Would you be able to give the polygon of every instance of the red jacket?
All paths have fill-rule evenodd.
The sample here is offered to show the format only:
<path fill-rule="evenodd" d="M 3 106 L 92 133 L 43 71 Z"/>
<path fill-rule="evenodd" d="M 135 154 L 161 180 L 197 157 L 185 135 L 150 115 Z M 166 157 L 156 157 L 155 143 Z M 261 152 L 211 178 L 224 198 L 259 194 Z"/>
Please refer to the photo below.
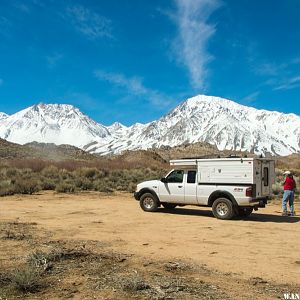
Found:
<path fill-rule="evenodd" d="M 292 178 L 294 177 L 291 177 L 287 176 L 284 183 L 284 190 L 294 190 L 296 188 L 296 184 L 294 179 Z"/>

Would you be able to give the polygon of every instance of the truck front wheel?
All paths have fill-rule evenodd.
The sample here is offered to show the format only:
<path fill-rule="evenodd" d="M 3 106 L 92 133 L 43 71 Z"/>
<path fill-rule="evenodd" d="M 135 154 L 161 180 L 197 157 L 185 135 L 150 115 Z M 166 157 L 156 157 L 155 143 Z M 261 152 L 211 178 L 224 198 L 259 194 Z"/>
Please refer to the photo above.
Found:
<path fill-rule="evenodd" d="M 158 206 L 158 200 L 150 193 L 144 193 L 140 198 L 140 207 L 145 211 L 149 212 L 153 212 L 157 210 Z"/>
<path fill-rule="evenodd" d="M 234 212 L 232 202 L 226 198 L 218 198 L 213 202 L 212 209 L 213 214 L 216 218 L 225 220 L 230 219 L 234 216 Z"/>

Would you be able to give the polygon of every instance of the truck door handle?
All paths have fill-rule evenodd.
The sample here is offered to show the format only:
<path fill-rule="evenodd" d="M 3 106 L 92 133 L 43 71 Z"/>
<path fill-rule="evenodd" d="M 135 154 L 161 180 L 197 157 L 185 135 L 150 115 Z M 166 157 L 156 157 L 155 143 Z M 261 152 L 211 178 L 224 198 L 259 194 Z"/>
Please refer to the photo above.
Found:
<path fill-rule="evenodd" d="M 178 188 L 182 188 L 184 186 L 179 185 Z"/>

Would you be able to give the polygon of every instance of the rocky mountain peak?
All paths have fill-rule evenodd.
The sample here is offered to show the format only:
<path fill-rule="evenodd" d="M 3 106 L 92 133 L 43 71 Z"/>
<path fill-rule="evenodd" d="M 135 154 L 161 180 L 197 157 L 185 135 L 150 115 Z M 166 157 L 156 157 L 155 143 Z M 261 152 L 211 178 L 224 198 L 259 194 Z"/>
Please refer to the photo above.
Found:
<path fill-rule="evenodd" d="M 279 112 L 260 110 L 242 105 L 230 100 L 211 96 L 199 95 L 188 99 L 159 119 L 147 124 L 137 123 L 127 127 L 118 122 L 106 127 L 94 121 L 74 106 L 66 104 L 46 104 L 40 103 L 9 116 L 3 113 L 3 118 L 0 117 L 0 137 L 10 141 L 23 144 L 34 141 L 47 143 L 68 144 L 76 146 L 88 151 L 104 154 L 120 153 L 125 150 L 132 150 L 165 147 L 172 147 L 184 144 L 207 143 L 214 145 L 220 150 L 243 151 L 251 151 L 257 154 L 269 152 L 278 155 L 287 155 L 293 153 L 300 153 L 300 117 L 294 114 L 284 114 Z"/>

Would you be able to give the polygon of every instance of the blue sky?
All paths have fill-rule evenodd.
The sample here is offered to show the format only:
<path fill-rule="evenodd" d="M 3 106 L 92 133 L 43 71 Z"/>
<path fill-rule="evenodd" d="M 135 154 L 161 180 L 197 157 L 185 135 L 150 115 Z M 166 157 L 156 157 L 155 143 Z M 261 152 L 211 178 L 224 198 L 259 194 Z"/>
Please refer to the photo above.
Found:
<path fill-rule="evenodd" d="M 189 97 L 199 94 L 204 94 L 224 97 L 245 105 L 271 110 L 300 114 L 300 0 L 160 0 L 112 0 L 84 1 L 0 0 L 0 111 L 10 114 L 36 103 L 67 103 L 75 105 L 98 122 L 107 125 L 117 121 L 129 126 L 136 122 L 148 122 L 158 118 Z"/>

